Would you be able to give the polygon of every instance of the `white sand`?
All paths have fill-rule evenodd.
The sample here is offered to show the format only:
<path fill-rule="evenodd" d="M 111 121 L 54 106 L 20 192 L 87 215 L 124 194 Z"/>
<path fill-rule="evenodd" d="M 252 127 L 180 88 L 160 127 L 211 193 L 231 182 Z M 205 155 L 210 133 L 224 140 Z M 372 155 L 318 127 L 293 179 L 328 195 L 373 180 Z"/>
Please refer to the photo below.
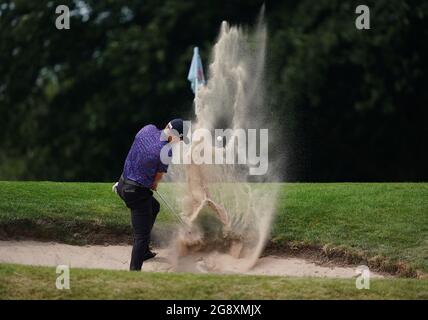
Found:
<path fill-rule="evenodd" d="M 306 276 L 319 277 L 351 278 L 356 276 L 356 267 L 322 266 L 300 258 L 289 258 L 270 256 L 260 258 L 254 267 L 244 272 L 246 263 L 245 259 L 237 259 L 225 254 L 216 253 L 206 254 L 195 254 L 177 259 L 168 249 L 157 249 L 157 257 L 144 263 L 143 271 L 167 272 L 224 273 L 234 273 L 260 275 L 294 276 L 299 277 Z M 75 246 L 50 242 L 22 241 L 0 241 L 0 263 L 12 263 L 29 265 L 52 266 L 63 264 L 78 268 L 92 268 L 128 270 L 131 252 L 131 246 Z M 373 277 L 383 277 L 378 274 L 372 274 Z"/>

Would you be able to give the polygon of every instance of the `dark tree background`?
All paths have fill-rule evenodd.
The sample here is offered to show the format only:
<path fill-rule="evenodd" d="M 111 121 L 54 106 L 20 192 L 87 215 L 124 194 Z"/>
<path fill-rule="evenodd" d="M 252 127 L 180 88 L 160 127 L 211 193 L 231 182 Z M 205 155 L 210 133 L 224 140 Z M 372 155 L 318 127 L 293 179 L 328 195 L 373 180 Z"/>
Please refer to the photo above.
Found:
<path fill-rule="evenodd" d="M 149 122 L 162 126 L 173 117 L 191 115 L 192 96 L 186 77 L 194 45 L 200 46 L 205 68 L 222 20 L 245 25 L 253 25 L 264 1 L 116 0 L 55 1 L 0 0 L 0 179 L 111 181 L 117 178 L 133 137 L 142 125 Z M 373 1 L 321 0 L 285 1 L 265 1 L 267 22 L 269 34 L 267 64 L 269 102 L 276 119 L 280 120 L 286 156 L 285 175 L 289 181 L 420 181 L 428 179 L 428 61 L 428 1 L 377 0 Z M 72 11 L 71 30 L 56 30 L 55 25 L 55 7 L 61 4 L 68 5 Z M 355 28 L 355 7 L 364 3 L 371 8 L 371 30 L 362 31 Z"/>

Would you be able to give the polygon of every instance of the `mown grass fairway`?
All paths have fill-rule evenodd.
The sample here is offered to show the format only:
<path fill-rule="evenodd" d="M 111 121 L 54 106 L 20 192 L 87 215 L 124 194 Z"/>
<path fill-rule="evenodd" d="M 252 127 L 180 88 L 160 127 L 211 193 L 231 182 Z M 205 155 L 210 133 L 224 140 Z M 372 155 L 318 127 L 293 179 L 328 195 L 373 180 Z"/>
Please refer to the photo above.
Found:
<path fill-rule="evenodd" d="M 342 183 L 326 184 L 305 184 L 282 184 L 277 213 L 272 232 L 272 244 L 281 246 L 286 243 L 297 242 L 313 245 L 325 245 L 338 246 L 344 250 L 356 251 L 369 258 L 381 257 L 392 262 L 403 262 L 415 269 L 428 273 L 428 184 L 399 183 L 353 184 Z M 119 271 L 71 269 L 71 290 L 56 290 L 55 285 L 56 274 L 54 268 L 0 264 L 0 299 L 88 299 L 122 298 L 127 299 L 340 299 L 428 299 L 428 279 L 372 279 L 370 290 L 356 290 L 354 279 L 293 278 L 279 277 L 150 273 L 134 273 Z M 70 243 L 80 243 L 124 241 L 130 237 L 129 213 L 118 197 L 111 193 L 111 183 L 5 182 L 0 182 L 0 237 L 4 240 L 24 236 Z M 157 224 L 163 227 L 175 221 L 162 205 Z M 173 184 L 163 184 L 160 190 L 172 201 Z M 269 184 L 255 186 L 268 188 Z"/>
<path fill-rule="evenodd" d="M 56 273 L 54 268 L 11 265 L 0 265 L 0 299 L 428 299 L 428 280 L 408 279 L 387 279 L 371 280 L 369 290 L 357 290 L 355 284 L 355 279 L 294 278 L 259 276 L 181 274 L 165 273 L 136 273 L 124 271 L 93 270 L 83 269 L 70 269 L 70 290 L 58 290 L 55 286 Z"/>
<path fill-rule="evenodd" d="M 286 241 L 295 241 L 319 245 L 329 244 L 361 252 L 370 257 L 378 256 L 394 261 L 402 261 L 417 269 L 428 272 L 428 184 L 422 183 L 335 183 L 321 184 L 301 183 L 297 184 L 282 184 L 276 219 L 274 223 L 272 235 L 274 243 L 282 243 Z M 128 210 L 117 196 L 111 193 L 111 183 L 66 183 L 44 182 L 0 182 L 0 235 L 4 239 L 12 235 L 28 234 L 33 237 L 72 243 L 80 243 L 91 242 L 95 234 L 101 234 L 100 242 L 108 242 L 118 237 L 130 235 L 129 215 Z M 175 221 L 162 205 L 157 224 L 162 225 Z M 172 201 L 173 184 L 161 184 L 161 191 Z"/>

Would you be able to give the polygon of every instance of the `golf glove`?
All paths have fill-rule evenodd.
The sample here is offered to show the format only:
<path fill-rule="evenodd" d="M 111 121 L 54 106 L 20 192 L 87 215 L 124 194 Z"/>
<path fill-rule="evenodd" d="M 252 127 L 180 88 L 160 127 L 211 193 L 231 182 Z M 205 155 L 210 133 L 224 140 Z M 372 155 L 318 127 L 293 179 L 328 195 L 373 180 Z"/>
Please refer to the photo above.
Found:
<path fill-rule="evenodd" d="M 118 183 L 117 181 L 112 187 L 112 191 L 116 193 L 117 194 L 118 193 L 117 189 Z"/>

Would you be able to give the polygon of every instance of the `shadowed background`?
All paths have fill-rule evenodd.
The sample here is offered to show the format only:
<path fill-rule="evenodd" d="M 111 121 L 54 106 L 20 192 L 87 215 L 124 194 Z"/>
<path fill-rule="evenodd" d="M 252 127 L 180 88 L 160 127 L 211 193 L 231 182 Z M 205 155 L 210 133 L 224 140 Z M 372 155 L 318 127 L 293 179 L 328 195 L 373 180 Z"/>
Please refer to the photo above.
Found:
<path fill-rule="evenodd" d="M 10 1 L 0 0 L 0 179 L 83 181 L 112 181 L 118 177 L 134 135 L 144 124 L 153 123 L 162 128 L 171 118 L 192 116 L 192 92 L 186 78 L 194 46 L 199 46 L 206 71 L 209 63 L 209 53 L 216 38 L 222 20 L 249 26 L 254 24 L 264 1 L 185 1 L 179 0 L 153 1 L 130 0 L 82 1 Z M 276 147 L 284 152 L 286 181 L 426 181 L 428 177 L 428 125 L 428 74 L 428 3 L 421 1 L 378 0 L 363 2 L 371 8 L 371 30 L 362 31 L 355 28 L 355 9 L 362 1 L 319 0 L 321 1 L 265 1 L 268 32 L 267 55 L 267 89 L 272 117 L 281 123 L 282 143 Z M 70 30 L 56 30 L 55 25 L 55 7 L 61 4 L 68 5 L 72 13 Z"/>

